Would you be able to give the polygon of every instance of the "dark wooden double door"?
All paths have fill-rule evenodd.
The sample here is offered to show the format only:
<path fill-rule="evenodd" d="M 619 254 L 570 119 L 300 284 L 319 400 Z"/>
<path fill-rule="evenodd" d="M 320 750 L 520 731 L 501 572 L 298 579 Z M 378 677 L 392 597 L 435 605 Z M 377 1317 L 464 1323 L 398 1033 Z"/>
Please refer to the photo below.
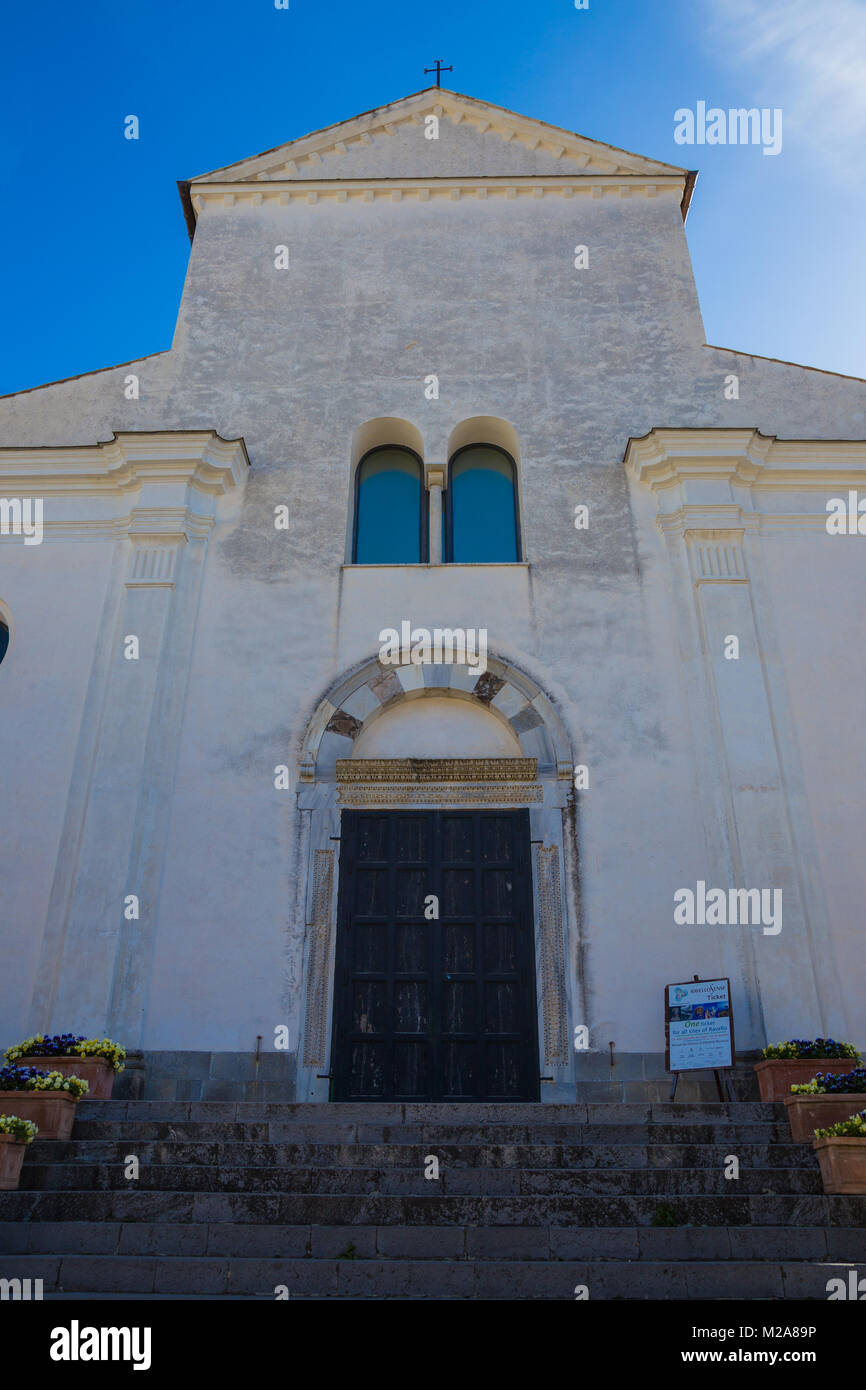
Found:
<path fill-rule="evenodd" d="M 342 812 L 332 1077 L 335 1100 L 478 1101 L 538 1100 L 538 1058 L 528 811 Z"/>

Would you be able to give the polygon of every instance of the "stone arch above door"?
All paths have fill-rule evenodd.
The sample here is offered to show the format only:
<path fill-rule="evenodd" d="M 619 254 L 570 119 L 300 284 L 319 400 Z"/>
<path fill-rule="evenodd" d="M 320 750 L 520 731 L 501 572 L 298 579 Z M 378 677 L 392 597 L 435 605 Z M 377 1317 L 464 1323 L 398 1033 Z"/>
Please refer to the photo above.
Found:
<path fill-rule="evenodd" d="M 299 998 L 298 1099 L 328 1100 L 330 1085 L 338 888 L 344 810 L 505 809 L 527 807 L 531 834 L 531 871 L 537 990 L 537 1024 L 543 1080 L 541 1099 L 555 1101 L 573 1100 L 572 1020 L 586 1016 L 576 993 L 581 987 L 571 966 L 577 942 L 576 899 L 569 899 L 565 886 L 577 876 L 576 849 L 566 847 L 565 809 L 571 805 L 575 751 L 552 702 L 526 672 L 488 655 L 486 672 L 449 664 L 386 666 L 373 657 L 336 681 L 315 709 L 302 745 L 298 799 L 301 855 L 296 920 L 305 924 Z M 434 718 L 439 718 L 446 700 L 470 702 L 484 718 L 476 723 L 487 728 L 469 758 L 470 743 L 463 740 L 443 757 L 433 756 L 424 734 L 419 737 L 420 756 L 413 756 L 411 738 L 381 757 L 388 713 L 404 707 L 407 732 L 417 711 L 419 732 L 425 724 L 423 705 L 429 700 Z M 490 730 L 504 742 L 489 742 Z"/>
<path fill-rule="evenodd" d="M 357 739 L 384 713 L 404 701 L 447 698 L 474 702 L 500 720 L 518 745 L 522 757 L 536 760 L 539 777 L 572 778 L 573 766 L 570 743 L 552 703 L 531 679 L 513 666 L 489 657 L 484 674 L 469 666 L 422 664 L 386 666 L 373 658 L 337 683 L 320 703 L 309 726 L 301 753 L 300 782 L 336 781 L 337 761 L 352 758 Z"/>

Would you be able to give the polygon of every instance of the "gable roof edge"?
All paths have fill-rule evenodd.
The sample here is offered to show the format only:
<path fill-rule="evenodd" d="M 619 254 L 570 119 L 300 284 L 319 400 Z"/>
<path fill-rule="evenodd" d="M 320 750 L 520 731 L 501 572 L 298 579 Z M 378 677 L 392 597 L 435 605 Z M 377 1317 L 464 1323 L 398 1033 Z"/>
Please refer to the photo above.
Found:
<path fill-rule="evenodd" d="M 534 127 L 544 129 L 568 142 L 576 141 L 596 147 L 600 154 L 605 151 L 608 156 L 620 156 L 647 165 L 652 165 L 669 175 L 678 175 L 687 180 L 689 171 L 681 167 L 634 152 L 552 124 L 539 118 L 525 115 L 472 96 L 443 88 L 430 87 L 420 90 L 382 106 L 378 106 L 344 120 L 282 142 L 267 149 L 195 176 L 185 182 L 190 184 L 206 181 L 215 181 L 217 175 L 225 175 L 294 146 L 300 146 L 332 134 L 332 145 L 340 141 L 340 132 L 364 122 L 369 123 L 411 103 L 418 103 L 418 98 L 435 97 L 435 105 L 445 106 L 443 99 L 451 98 L 460 103 L 465 103 L 481 111 L 495 113 L 513 123 L 518 123 L 525 128 Z M 383 127 L 389 123 L 382 118 L 379 122 Z"/>

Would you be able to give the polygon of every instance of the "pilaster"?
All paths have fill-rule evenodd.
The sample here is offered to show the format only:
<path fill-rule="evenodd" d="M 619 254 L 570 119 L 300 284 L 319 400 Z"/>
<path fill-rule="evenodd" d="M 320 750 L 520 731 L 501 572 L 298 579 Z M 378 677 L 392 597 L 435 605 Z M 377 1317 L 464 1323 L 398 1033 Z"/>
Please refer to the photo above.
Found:
<path fill-rule="evenodd" d="M 175 771 L 207 541 L 216 520 L 218 498 L 244 481 L 248 463 L 243 441 L 224 441 L 212 431 L 124 434 L 90 447 L 0 450 L 0 485 L 46 496 L 46 544 L 59 537 L 115 546 L 77 747 L 31 1009 L 31 1028 L 73 1026 L 111 1032 L 133 1048 L 141 1041 Z"/>
<path fill-rule="evenodd" d="M 706 883 L 725 888 L 768 888 L 782 891 L 782 931 L 766 935 L 760 926 L 706 928 L 736 934 L 736 950 L 749 994 L 747 1009 L 752 1038 L 738 1036 L 741 1047 L 785 1035 L 795 1017 L 827 1032 L 845 1022 L 821 890 L 818 857 L 805 806 L 796 737 L 774 633 L 772 607 L 763 568 L 762 531 L 766 498 L 783 491 L 825 491 L 832 486 L 832 468 L 806 466 L 805 445 L 777 441 L 750 430 L 659 430 L 629 444 L 625 462 L 632 479 L 654 491 L 658 507 L 656 522 L 668 554 L 707 851 Z M 850 468 L 851 444 L 841 444 L 838 468 Z M 736 639 L 739 655 L 731 657 L 730 639 Z"/>

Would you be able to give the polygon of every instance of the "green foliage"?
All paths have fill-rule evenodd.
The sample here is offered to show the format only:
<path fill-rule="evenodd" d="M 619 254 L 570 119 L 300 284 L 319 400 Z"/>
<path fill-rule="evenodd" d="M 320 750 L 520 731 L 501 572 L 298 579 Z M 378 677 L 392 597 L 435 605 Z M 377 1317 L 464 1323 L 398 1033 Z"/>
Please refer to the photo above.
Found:
<path fill-rule="evenodd" d="M 653 1214 L 652 1223 L 653 1227 L 675 1227 L 681 1224 L 674 1208 L 666 1203 L 660 1203 Z"/>
<path fill-rule="evenodd" d="M 866 1139 L 866 1108 L 845 1120 L 836 1123 L 825 1129 L 815 1129 L 815 1138 L 848 1137 Z"/>
<path fill-rule="evenodd" d="M 86 1040 L 78 1045 L 76 1051 L 81 1057 L 98 1056 L 103 1057 L 111 1063 L 116 1074 L 123 1071 L 126 1053 L 124 1048 L 107 1038 L 100 1040 L 95 1038 Z"/>
<path fill-rule="evenodd" d="M 42 1092 L 61 1091 L 78 1100 L 89 1091 L 89 1082 L 74 1076 L 65 1076 L 59 1071 L 45 1071 L 34 1068 L 8 1067 L 0 1068 L 0 1091 Z"/>
<path fill-rule="evenodd" d="M 57 1035 L 46 1035 L 38 1034 L 26 1039 L 21 1043 L 5 1050 L 4 1059 L 7 1064 L 13 1064 L 23 1057 L 36 1056 L 99 1056 L 109 1061 L 117 1073 L 123 1070 L 126 1053 L 125 1049 L 108 1038 L 97 1038 L 87 1039 L 69 1034 Z"/>
<path fill-rule="evenodd" d="M 38 1127 L 34 1122 L 11 1115 L 0 1114 L 0 1134 L 10 1135 L 18 1141 L 27 1144 L 31 1143 L 38 1133 Z"/>
<path fill-rule="evenodd" d="M 832 1039 L 819 1038 L 814 1040 L 796 1039 L 781 1043 L 769 1045 L 762 1050 L 763 1057 L 768 1060 L 797 1059 L 851 1059 L 861 1062 L 861 1055 L 852 1043 L 840 1043 Z"/>
<path fill-rule="evenodd" d="M 860 1094 L 866 1092 L 866 1068 L 858 1068 L 846 1073 L 826 1073 L 818 1072 L 811 1082 L 804 1084 L 795 1084 L 791 1086 L 791 1093 L 803 1095 L 829 1094 L 833 1095 L 844 1094 Z"/>

